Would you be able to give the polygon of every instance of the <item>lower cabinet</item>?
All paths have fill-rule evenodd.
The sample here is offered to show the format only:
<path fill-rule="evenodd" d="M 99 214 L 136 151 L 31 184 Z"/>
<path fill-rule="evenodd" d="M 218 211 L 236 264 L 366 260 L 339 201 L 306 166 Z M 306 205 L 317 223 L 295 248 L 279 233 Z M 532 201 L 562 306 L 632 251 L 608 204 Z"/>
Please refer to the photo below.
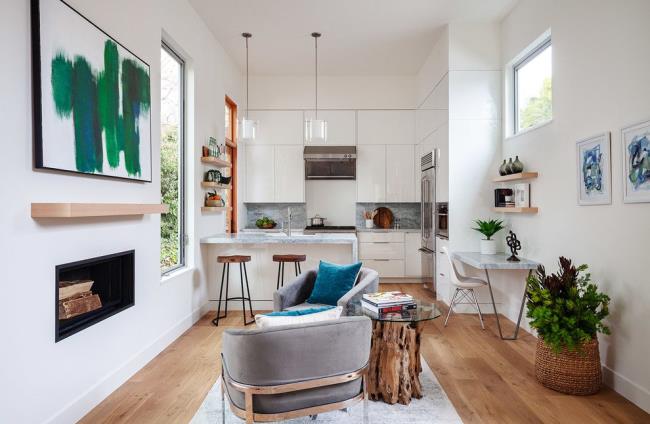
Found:
<path fill-rule="evenodd" d="M 417 278 L 421 277 L 421 255 L 419 251 L 420 243 L 420 233 L 408 233 L 396 231 L 383 233 L 371 232 L 358 232 L 359 248 L 359 257 L 365 267 L 374 269 L 379 272 L 380 278 L 401 278 L 408 277 Z"/>
<path fill-rule="evenodd" d="M 449 244 L 448 240 L 437 237 L 436 242 L 436 291 L 437 299 L 442 301 L 449 305 L 451 301 L 451 297 L 452 289 L 450 281 L 450 274 L 451 270 L 448 258 L 441 248 L 445 247 L 449 248 Z"/>
<path fill-rule="evenodd" d="M 422 254 L 419 250 L 421 246 L 421 234 L 417 232 L 405 234 L 405 277 L 411 277 L 422 278 Z"/>
<path fill-rule="evenodd" d="M 364 266 L 375 270 L 379 273 L 380 278 L 399 278 L 404 277 L 404 260 L 375 259 L 371 259 L 367 260 L 363 260 Z"/>

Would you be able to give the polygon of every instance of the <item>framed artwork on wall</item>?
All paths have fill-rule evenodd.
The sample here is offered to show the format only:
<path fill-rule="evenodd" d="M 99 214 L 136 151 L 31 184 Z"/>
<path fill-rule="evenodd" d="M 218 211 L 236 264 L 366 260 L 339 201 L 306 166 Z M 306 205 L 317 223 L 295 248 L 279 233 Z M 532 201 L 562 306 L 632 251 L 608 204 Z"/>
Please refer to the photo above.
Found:
<path fill-rule="evenodd" d="M 526 208 L 530 207 L 530 184 L 524 183 L 515 184 L 514 189 L 515 203 L 515 207 L 520 208 Z"/>
<path fill-rule="evenodd" d="M 585 139 L 576 142 L 577 158 L 578 205 L 596 205 L 611 204 L 611 137 L 609 132 L 608 132 Z"/>
<path fill-rule="evenodd" d="M 31 0 L 34 130 L 34 166 L 38 169 L 48 169 L 151 182 L 152 172 L 150 97 L 150 70 L 149 65 L 62 0 Z"/>
<path fill-rule="evenodd" d="M 624 179 L 623 186 L 624 202 L 631 203 L 650 202 L 650 121 L 649 121 L 623 128 L 621 137 L 623 153 L 623 175 Z"/>

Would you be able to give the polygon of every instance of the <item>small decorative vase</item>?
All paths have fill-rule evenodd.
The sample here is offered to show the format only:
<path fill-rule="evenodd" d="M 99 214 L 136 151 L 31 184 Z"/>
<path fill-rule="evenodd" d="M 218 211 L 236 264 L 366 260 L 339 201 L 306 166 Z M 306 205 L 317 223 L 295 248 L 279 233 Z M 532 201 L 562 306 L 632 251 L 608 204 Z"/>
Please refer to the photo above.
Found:
<path fill-rule="evenodd" d="M 373 220 L 371 219 L 365 219 L 365 227 L 368 229 L 372 229 L 374 225 Z"/>
<path fill-rule="evenodd" d="M 496 242 L 497 241 L 493 240 L 482 239 L 480 242 L 480 253 L 484 255 L 491 255 L 496 254 Z"/>
<path fill-rule="evenodd" d="M 499 168 L 499 174 L 502 176 L 507 175 L 506 166 L 506 160 L 504 159 L 502 164 Z"/>
<path fill-rule="evenodd" d="M 519 173 L 523 172 L 524 168 L 524 165 L 519 159 L 517 155 L 516 158 L 512 165 L 512 169 L 513 173 Z"/>
<path fill-rule="evenodd" d="M 506 175 L 509 175 L 514 173 L 512 168 L 513 164 L 513 162 L 512 158 L 509 158 L 509 160 L 507 164 L 506 165 Z"/>

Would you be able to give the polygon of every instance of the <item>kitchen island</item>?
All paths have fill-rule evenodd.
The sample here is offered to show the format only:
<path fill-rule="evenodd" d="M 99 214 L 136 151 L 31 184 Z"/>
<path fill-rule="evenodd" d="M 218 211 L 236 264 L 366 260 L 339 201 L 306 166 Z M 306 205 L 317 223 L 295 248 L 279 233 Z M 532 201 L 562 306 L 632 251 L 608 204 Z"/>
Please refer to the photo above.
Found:
<path fill-rule="evenodd" d="M 231 234 L 218 234 L 201 238 L 202 251 L 207 267 L 208 292 L 211 303 L 210 308 L 216 310 L 222 266 L 215 261 L 218 255 L 250 255 L 252 260 L 246 264 L 254 310 L 271 310 L 273 295 L 276 289 L 278 263 L 271 261 L 274 254 L 304 254 L 308 257 L 301 265 L 302 271 L 317 268 L 320 260 L 342 264 L 355 263 L 358 259 L 358 248 L 357 239 L 354 233 L 321 233 L 309 235 L 294 231 L 290 237 L 281 232 L 246 232 Z M 231 296 L 237 296 L 240 292 L 239 271 L 237 266 L 231 266 L 229 292 Z M 287 263 L 285 273 L 285 284 L 291 282 L 296 276 L 292 265 Z M 241 309 L 241 302 L 229 302 L 228 309 L 233 310 Z"/>

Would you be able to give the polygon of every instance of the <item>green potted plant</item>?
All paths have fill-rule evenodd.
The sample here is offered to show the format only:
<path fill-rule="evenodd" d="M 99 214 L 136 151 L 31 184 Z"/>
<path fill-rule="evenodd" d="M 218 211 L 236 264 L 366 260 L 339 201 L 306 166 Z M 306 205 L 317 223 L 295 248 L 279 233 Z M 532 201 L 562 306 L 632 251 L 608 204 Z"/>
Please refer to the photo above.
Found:
<path fill-rule="evenodd" d="M 535 369 L 536 378 L 545 386 L 554 390 L 569 394 L 584 395 L 596 393 L 600 389 L 602 382 L 601 366 L 598 347 L 597 333 L 610 334 L 609 328 L 602 321 L 609 313 L 608 306 L 611 298 L 599 291 L 596 285 L 592 283 L 590 274 L 586 273 L 587 265 L 574 266 L 568 258 L 560 257 L 559 261 L 560 271 L 547 276 L 544 267 L 540 265 L 535 273 L 531 274 L 527 280 L 527 315 L 530 319 L 530 324 L 537 332 L 539 337 L 536 350 Z"/>
<path fill-rule="evenodd" d="M 478 219 L 474 222 L 476 223 L 477 227 L 472 228 L 482 234 L 487 238 L 481 240 L 480 245 L 480 250 L 481 254 L 496 254 L 496 241 L 490 238 L 496 234 L 496 233 L 504 228 L 503 221 L 501 220 L 491 220 L 485 221 Z"/>

